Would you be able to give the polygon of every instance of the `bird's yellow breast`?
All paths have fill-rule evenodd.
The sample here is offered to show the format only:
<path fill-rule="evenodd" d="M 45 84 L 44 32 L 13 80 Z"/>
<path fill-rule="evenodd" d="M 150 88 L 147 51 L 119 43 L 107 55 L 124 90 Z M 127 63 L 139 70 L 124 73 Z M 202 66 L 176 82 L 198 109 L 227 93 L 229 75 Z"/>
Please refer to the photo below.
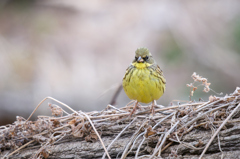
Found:
<path fill-rule="evenodd" d="M 143 103 L 148 103 L 161 97 L 163 93 L 165 88 L 165 84 L 163 83 L 162 82 L 160 78 L 154 75 L 153 71 L 155 70 L 148 68 L 151 64 L 145 63 L 134 63 L 131 65 L 135 66 L 129 70 L 128 71 L 125 76 L 123 80 L 123 87 L 128 97 L 133 100 L 136 100 Z"/>

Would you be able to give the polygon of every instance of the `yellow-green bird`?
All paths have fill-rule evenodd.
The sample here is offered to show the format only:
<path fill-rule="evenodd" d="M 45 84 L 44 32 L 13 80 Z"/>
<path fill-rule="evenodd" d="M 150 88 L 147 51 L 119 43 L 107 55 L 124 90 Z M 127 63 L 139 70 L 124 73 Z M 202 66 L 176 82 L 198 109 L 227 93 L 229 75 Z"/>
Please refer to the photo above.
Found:
<path fill-rule="evenodd" d="M 138 104 L 138 102 L 144 103 L 148 103 L 152 102 L 152 106 L 151 109 L 153 114 L 154 110 L 155 100 L 159 99 L 163 94 L 165 90 L 165 87 L 166 81 L 163 75 L 163 73 L 159 66 L 157 65 L 148 49 L 146 48 L 138 48 L 135 52 L 135 57 L 131 64 L 127 69 L 124 77 L 122 82 L 123 88 L 128 97 L 132 100 L 136 100 L 135 106 L 131 113 L 131 116 L 134 111 L 135 111 Z"/>

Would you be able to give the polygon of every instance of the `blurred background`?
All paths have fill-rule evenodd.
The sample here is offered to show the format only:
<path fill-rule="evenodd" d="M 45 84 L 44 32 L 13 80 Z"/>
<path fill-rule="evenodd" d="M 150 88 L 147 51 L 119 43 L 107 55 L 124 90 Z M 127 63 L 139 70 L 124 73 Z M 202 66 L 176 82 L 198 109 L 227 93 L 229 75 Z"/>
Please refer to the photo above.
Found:
<path fill-rule="evenodd" d="M 0 0 L 0 125 L 14 122 L 17 115 L 27 118 L 41 100 L 48 96 L 55 98 L 67 104 L 76 110 L 88 111 L 101 110 L 107 106 L 121 81 L 126 69 L 134 57 L 135 50 L 139 47 L 147 47 L 163 71 L 167 82 L 167 88 L 165 94 L 158 100 L 158 104 L 167 106 L 174 100 L 189 100 L 189 88 L 185 85 L 193 81 L 191 77 L 193 71 L 207 78 L 211 84 L 211 88 L 217 92 L 223 92 L 223 95 L 231 93 L 240 85 L 240 0 L 220 0 L 216 1 L 188 0 L 181 1 L 135 0 L 130 1 L 94 0 L 89 1 L 73 0 Z M 197 101 L 201 98 L 206 101 L 211 94 L 216 96 L 215 92 L 204 93 L 200 87 L 194 94 L 193 99 Z M 50 110 L 47 103 L 52 101 L 47 100 L 37 111 L 34 115 L 51 115 Z M 116 107 L 123 107 L 130 101 L 122 90 L 117 100 Z"/>

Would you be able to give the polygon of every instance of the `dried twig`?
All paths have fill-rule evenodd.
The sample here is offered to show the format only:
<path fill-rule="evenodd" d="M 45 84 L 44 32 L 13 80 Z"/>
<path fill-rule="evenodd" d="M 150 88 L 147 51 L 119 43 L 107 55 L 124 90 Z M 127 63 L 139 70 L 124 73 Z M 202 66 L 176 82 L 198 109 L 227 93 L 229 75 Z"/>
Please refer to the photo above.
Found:
<path fill-rule="evenodd" d="M 136 116 L 122 131 L 116 136 L 112 142 L 108 145 L 107 150 L 108 151 L 116 140 L 120 137 L 125 130 L 138 118 Z M 105 158 L 106 154 L 105 152 L 102 158 L 103 159 Z"/>
<path fill-rule="evenodd" d="M 173 113 L 169 115 L 162 119 L 156 124 L 154 125 L 153 129 L 154 129 L 161 123 L 165 120 L 175 114 L 173 114 Z M 138 156 L 138 152 L 139 154 L 140 149 L 146 138 L 144 137 L 138 147 L 137 151 L 135 155 L 135 158 L 139 157 Z M 147 132 L 145 132 L 141 134 L 139 135 L 141 135 L 145 133 Z"/>
<path fill-rule="evenodd" d="M 126 157 L 128 153 L 127 153 L 130 146 L 131 146 L 135 139 L 139 134 L 140 133 L 141 133 L 143 128 L 147 123 L 149 121 L 145 120 L 138 130 L 134 133 L 131 139 L 125 148 L 123 153 L 121 157 L 121 159 L 127 158 Z"/>
<path fill-rule="evenodd" d="M 186 124 L 181 127 L 181 128 L 186 127 L 187 127 L 192 124 L 196 121 L 200 119 L 205 117 L 205 115 L 209 113 L 224 107 L 229 106 L 229 103 L 228 103 L 226 104 L 225 104 L 221 106 L 217 107 L 213 109 L 211 109 L 204 113 L 195 118 L 194 118 L 190 121 L 186 123 Z"/>
<path fill-rule="evenodd" d="M 139 158 L 138 157 L 138 154 L 142 145 L 144 142 L 146 138 L 143 136 L 143 139 L 140 143 L 137 150 L 135 155 L 135 159 Z M 141 134 L 139 135 L 141 135 L 145 134 L 143 133 Z"/>
<path fill-rule="evenodd" d="M 209 142 L 207 144 L 205 148 L 201 154 L 199 158 L 200 159 L 202 158 L 205 153 L 212 142 L 213 140 L 219 132 L 227 122 L 239 108 L 240 106 L 240 102 L 238 105 L 231 113 L 224 121 L 214 134 L 211 138 Z"/>
<path fill-rule="evenodd" d="M 8 154 L 7 158 L 8 158 L 14 154 L 15 153 L 19 151 L 30 144 L 34 142 L 34 140 L 32 140 L 22 146 L 15 150 L 9 154 Z"/>
<path fill-rule="evenodd" d="M 161 150 L 161 149 L 167 138 L 170 133 L 176 128 L 179 123 L 179 121 L 177 121 L 171 128 L 168 132 L 166 132 L 164 137 L 160 145 L 156 150 L 157 151 L 154 151 L 150 158 L 153 158 L 159 150 L 160 152 Z"/>

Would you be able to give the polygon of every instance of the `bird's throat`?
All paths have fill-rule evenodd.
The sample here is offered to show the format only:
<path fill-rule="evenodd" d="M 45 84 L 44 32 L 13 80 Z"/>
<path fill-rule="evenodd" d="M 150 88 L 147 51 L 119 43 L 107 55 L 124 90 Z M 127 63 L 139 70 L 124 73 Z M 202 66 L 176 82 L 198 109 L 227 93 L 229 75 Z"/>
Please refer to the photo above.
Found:
<path fill-rule="evenodd" d="M 149 67 L 151 64 L 145 62 L 143 63 L 134 62 L 133 64 L 132 62 L 132 65 L 139 69 L 143 69 Z"/>

